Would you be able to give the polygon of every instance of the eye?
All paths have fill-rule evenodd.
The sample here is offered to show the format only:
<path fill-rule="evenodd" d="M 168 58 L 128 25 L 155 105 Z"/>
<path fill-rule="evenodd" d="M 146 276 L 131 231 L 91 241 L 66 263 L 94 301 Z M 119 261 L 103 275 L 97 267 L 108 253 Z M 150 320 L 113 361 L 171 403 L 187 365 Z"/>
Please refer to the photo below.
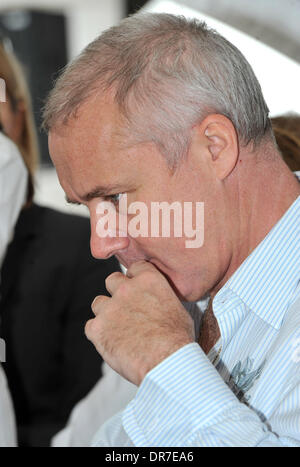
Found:
<path fill-rule="evenodd" d="M 118 204 L 123 193 L 117 193 L 113 195 L 109 195 L 107 198 L 115 205 L 117 205 Z"/>

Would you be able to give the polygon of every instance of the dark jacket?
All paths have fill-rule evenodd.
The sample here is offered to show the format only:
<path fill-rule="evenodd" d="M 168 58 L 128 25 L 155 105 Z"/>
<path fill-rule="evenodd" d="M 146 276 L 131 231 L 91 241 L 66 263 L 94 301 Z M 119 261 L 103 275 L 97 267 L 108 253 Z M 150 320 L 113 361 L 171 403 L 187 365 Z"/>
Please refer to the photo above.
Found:
<path fill-rule="evenodd" d="M 77 216 L 69 215 L 47 208 L 34 205 L 30 208 L 22 211 L 16 227 L 14 239 L 10 245 L 1 271 L 0 300 L 0 314 L 1 318 L 0 335 L 6 342 L 6 363 L 3 364 L 14 404 L 17 419 L 19 444 L 23 446 L 48 446 L 50 438 L 64 426 L 72 408 L 93 386 L 101 376 L 101 358 L 84 334 L 84 326 L 87 320 L 93 317 L 90 305 L 95 296 L 101 294 L 107 294 L 103 280 L 112 272 L 119 269 L 119 265 L 115 257 L 105 261 L 92 259 L 89 247 L 90 228 L 88 219 Z"/>

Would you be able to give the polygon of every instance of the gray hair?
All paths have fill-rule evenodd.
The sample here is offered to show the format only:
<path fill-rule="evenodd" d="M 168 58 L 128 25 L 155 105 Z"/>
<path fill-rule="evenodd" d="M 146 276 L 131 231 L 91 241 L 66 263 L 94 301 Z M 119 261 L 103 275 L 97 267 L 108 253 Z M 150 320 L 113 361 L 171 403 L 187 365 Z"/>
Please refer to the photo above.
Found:
<path fill-rule="evenodd" d="M 168 14 L 139 13 L 123 20 L 120 24 L 109 29 L 88 45 L 78 57 L 67 66 L 57 81 L 47 100 L 44 110 L 44 128 L 48 131 L 59 123 L 65 124 L 71 116 L 75 116 L 79 106 L 97 91 L 113 90 L 115 101 L 125 119 L 127 130 L 136 142 L 154 142 L 170 164 L 175 165 L 188 150 L 192 127 L 211 113 L 219 113 L 230 119 L 236 129 L 241 144 L 246 145 L 251 142 L 258 144 L 270 128 L 269 111 L 263 97 L 260 85 L 251 67 L 240 51 L 223 37 L 202 22 Z"/>

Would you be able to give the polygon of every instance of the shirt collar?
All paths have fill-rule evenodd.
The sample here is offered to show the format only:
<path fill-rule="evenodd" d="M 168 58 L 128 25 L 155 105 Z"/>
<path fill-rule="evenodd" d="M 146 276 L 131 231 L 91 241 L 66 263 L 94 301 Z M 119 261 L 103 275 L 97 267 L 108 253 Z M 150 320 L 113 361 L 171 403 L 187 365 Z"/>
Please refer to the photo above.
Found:
<path fill-rule="evenodd" d="M 213 302 L 217 305 L 214 309 L 217 320 L 219 304 L 225 302 L 226 297 L 232 297 L 232 293 L 249 309 L 262 319 L 279 330 L 284 315 L 294 296 L 299 280 L 299 266 L 300 260 L 299 237 L 300 209 L 300 195 L 284 215 L 263 240 L 241 265 L 233 275 L 216 295 Z M 243 319 L 244 312 L 241 312 L 241 319 Z"/>

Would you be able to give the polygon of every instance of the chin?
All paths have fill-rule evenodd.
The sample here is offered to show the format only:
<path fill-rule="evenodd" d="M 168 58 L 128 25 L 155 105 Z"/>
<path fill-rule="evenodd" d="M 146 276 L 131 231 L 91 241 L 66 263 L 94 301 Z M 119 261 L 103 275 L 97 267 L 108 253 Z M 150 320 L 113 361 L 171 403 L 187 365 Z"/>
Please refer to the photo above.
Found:
<path fill-rule="evenodd" d="M 199 281 L 191 280 L 187 281 L 187 277 L 174 277 L 168 276 L 164 274 L 172 288 L 176 294 L 178 298 L 182 301 L 189 302 L 196 302 L 201 299 L 207 294 L 207 290 L 203 290 L 203 285 L 201 288 L 199 285 Z"/>
<path fill-rule="evenodd" d="M 201 297 L 199 297 L 199 293 L 189 290 L 182 288 L 183 289 L 173 288 L 176 294 L 181 301 L 188 302 L 194 302 L 198 301 Z"/>
<path fill-rule="evenodd" d="M 161 271 L 164 276 L 165 276 L 173 290 L 179 299 L 181 301 L 190 302 L 196 300 L 192 297 L 200 295 L 192 292 L 191 286 L 192 285 L 188 284 L 183 280 L 181 281 L 177 279 L 173 278 Z"/>

